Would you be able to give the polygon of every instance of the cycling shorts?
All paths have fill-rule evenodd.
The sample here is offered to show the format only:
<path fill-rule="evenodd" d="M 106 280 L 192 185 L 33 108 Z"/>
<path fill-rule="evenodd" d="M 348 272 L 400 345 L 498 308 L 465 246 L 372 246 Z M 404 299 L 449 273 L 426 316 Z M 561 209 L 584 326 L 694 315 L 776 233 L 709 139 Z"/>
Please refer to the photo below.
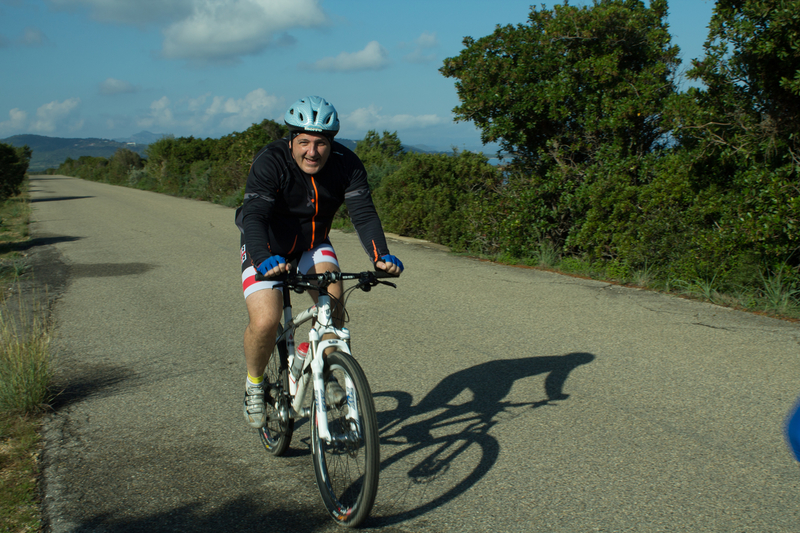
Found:
<path fill-rule="evenodd" d="M 297 270 L 303 273 L 307 273 L 316 265 L 322 263 L 331 263 L 335 265 L 338 270 L 339 266 L 338 260 L 333 247 L 327 239 L 326 241 L 308 251 L 302 253 L 297 262 Z M 259 290 L 276 288 L 279 282 L 275 281 L 255 281 L 256 270 L 251 257 L 246 249 L 246 244 L 242 243 L 241 249 L 242 272 L 241 277 L 244 296 L 246 298 L 251 294 Z"/>

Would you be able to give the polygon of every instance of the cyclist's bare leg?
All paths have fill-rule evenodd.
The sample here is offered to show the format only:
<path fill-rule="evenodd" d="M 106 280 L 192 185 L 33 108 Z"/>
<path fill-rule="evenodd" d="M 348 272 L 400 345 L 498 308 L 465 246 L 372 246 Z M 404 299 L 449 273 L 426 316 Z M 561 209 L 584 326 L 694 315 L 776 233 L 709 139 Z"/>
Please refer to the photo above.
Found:
<path fill-rule="evenodd" d="M 244 350 L 248 373 L 255 378 L 263 375 L 274 347 L 278 327 L 282 312 L 282 294 L 280 290 L 274 289 L 263 289 L 250 294 L 246 299 L 246 304 L 249 316 L 249 321 L 244 334 Z"/>
<path fill-rule="evenodd" d="M 336 305 L 336 302 L 341 300 L 343 292 L 343 283 L 339 281 L 334 284 L 330 285 L 327 290 L 332 300 L 332 315 L 334 326 L 340 329 L 343 325 L 344 310 L 341 305 Z M 338 272 L 339 268 L 336 264 L 324 262 L 313 265 L 306 274 L 319 273 L 323 273 L 327 271 L 334 272 Z M 315 291 L 308 291 L 316 304 L 318 301 L 318 293 Z M 324 340 L 336 338 L 335 334 L 326 334 L 321 338 Z M 335 349 L 331 348 L 325 351 L 326 356 Z"/>

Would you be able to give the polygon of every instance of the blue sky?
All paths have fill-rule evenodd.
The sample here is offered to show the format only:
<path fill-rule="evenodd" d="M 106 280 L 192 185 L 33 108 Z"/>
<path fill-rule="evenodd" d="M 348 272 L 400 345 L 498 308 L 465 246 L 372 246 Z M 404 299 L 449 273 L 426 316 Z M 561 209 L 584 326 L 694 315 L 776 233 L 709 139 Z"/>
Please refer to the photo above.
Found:
<path fill-rule="evenodd" d="M 342 117 L 341 137 L 358 140 L 370 129 L 396 131 L 403 143 L 447 150 L 451 147 L 480 151 L 480 135 L 471 123 L 454 123 L 452 109 L 459 104 L 453 81 L 437 72 L 444 59 L 460 53 L 464 36 L 478 38 L 490 34 L 497 25 L 526 23 L 531 3 L 513 0 L 407 0 L 395 2 L 368 0 L 0 0 L 0 138 L 27 133 L 58 137 L 124 138 L 143 130 L 180 136 L 216 137 L 244 129 L 265 118 L 281 120 L 286 108 L 299 97 L 316 93 L 333 103 Z M 700 57 L 713 7 L 712 0 L 670 0 L 669 24 L 674 41 L 681 49 L 685 69 L 691 59 Z M 572 0 L 573 6 L 592 3 Z"/>

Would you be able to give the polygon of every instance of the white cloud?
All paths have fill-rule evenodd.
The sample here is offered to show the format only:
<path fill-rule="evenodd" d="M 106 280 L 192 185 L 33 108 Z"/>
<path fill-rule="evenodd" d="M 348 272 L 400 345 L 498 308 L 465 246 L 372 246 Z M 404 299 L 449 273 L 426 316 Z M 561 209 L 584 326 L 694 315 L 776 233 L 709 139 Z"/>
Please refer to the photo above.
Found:
<path fill-rule="evenodd" d="M 43 32 L 37 28 L 33 27 L 26 27 L 21 38 L 19 40 L 19 45 L 33 47 L 49 44 L 49 40 Z"/>
<path fill-rule="evenodd" d="M 258 53 L 270 45 L 283 46 L 295 43 L 295 39 L 285 32 L 298 28 L 318 27 L 328 23 L 328 18 L 321 6 L 321 0 L 47 0 L 55 7 L 66 9 L 87 9 L 93 18 L 103 21 L 142 26 L 151 24 L 162 28 L 164 37 L 161 52 L 164 58 L 186 60 L 195 65 L 235 62 L 240 56 Z"/>
<path fill-rule="evenodd" d="M 137 92 L 137 88 L 130 83 L 129 82 L 113 78 L 108 78 L 100 84 L 99 91 L 101 94 L 108 95 L 112 95 Z"/>
<path fill-rule="evenodd" d="M 439 46 L 438 40 L 435 33 L 424 32 L 411 44 L 414 48 L 412 52 L 403 57 L 407 62 L 420 63 L 434 61 L 436 58 L 436 54 L 431 51 Z"/>
<path fill-rule="evenodd" d="M 0 48 L 14 46 L 33 47 L 44 46 L 50 44 L 50 42 L 46 35 L 40 30 L 34 27 L 26 27 L 23 31 L 22 35 L 13 39 L 10 39 L 0 34 Z"/>
<path fill-rule="evenodd" d="M 27 118 L 27 113 L 24 111 L 17 108 L 9 110 L 9 120 L 0 122 L 0 133 L 4 136 L 12 135 L 21 133 L 26 130 Z"/>
<path fill-rule="evenodd" d="M 150 128 L 156 126 L 167 128 L 171 128 L 176 126 L 173 113 L 171 108 L 172 104 L 169 98 L 165 96 L 151 103 L 149 115 L 137 120 L 138 125 L 145 128 Z"/>
<path fill-rule="evenodd" d="M 361 70 L 378 70 L 383 68 L 390 64 L 388 53 L 385 48 L 376 41 L 370 41 L 363 50 L 353 53 L 342 52 L 337 57 L 329 57 L 318 60 L 310 67 L 316 70 L 332 72 L 354 71 Z M 306 68 L 308 65 L 301 64 L 300 68 Z"/>
<path fill-rule="evenodd" d="M 39 132 L 50 133 L 54 131 L 59 127 L 65 125 L 71 129 L 76 130 L 80 128 L 84 122 L 76 117 L 76 113 L 81 101 L 79 98 L 71 98 L 62 102 L 54 101 L 37 108 L 36 119 L 30 126 L 30 130 Z"/>
<path fill-rule="evenodd" d="M 371 129 L 378 130 L 395 130 L 424 128 L 442 124 L 446 122 L 446 120 L 436 115 L 416 115 L 400 114 L 392 116 L 380 115 L 381 108 L 371 105 L 365 108 L 360 108 L 347 115 L 342 118 L 343 123 L 349 130 L 354 129 L 362 131 Z"/>
<path fill-rule="evenodd" d="M 196 98 L 190 98 L 188 101 L 188 109 L 193 112 L 198 110 L 202 108 L 205 104 L 205 103 L 211 95 L 211 93 L 207 93 Z"/>
<path fill-rule="evenodd" d="M 435 32 L 431 33 L 427 32 L 423 32 L 415 41 L 416 45 L 423 48 L 433 48 L 438 46 L 438 40 Z"/>
<path fill-rule="evenodd" d="M 165 96 L 153 102 L 147 115 L 137 119 L 137 126 L 145 128 L 158 128 L 164 131 L 180 131 L 190 135 L 202 136 L 226 134 L 247 129 L 254 123 L 259 123 L 266 118 L 271 118 L 280 113 L 285 104 L 282 98 L 270 95 L 263 89 L 259 88 L 252 91 L 242 98 L 234 98 L 222 96 L 213 96 L 209 93 L 196 97 L 174 102 Z"/>
<path fill-rule="evenodd" d="M 234 61 L 240 56 L 259 52 L 277 41 L 281 43 L 293 41 L 290 37 L 283 34 L 290 29 L 316 27 L 327 23 L 327 17 L 319 4 L 319 0 L 199 0 L 194 2 L 191 14 L 164 29 L 163 55 L 168 58 L 184 59 L 197 63 Z"/>
<path fill-rule="evenodd" d="M 274 115 L 283 105 L 283 100 L 275 96 L 271 96 L 263 89 L 259 88 L 251 92 L 241 99 L 215 97 L 211 105 L 205 110 L 206 117 L 210 118 L 219 115 L 224 115 L 218 127 L 232 131 L 241 131 L 250 127 L 253 123 L 257 123 L 264 119 Z"/>

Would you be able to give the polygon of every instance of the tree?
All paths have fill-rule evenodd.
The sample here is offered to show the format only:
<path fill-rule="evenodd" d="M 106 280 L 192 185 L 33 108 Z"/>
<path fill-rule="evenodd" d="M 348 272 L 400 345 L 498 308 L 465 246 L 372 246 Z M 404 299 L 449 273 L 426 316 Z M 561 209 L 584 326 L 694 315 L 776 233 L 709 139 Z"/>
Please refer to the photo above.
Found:
<path fill-rule="evenodd" d="M 709 35 L 704 47 L 707 55 L 701 60 L 693 60 L 693 68 L 689 73 L 690 77 L 700 80 L 707 86 L 706 94 L 716 101 L 716 108 L 727 107 L 729 117 L 732 110 L 772 122 L 776 134 L 785 138 L 800 132 L 800 0 L 717 0 L 709 28 Z"/>
<path fill-rule="evenodd" d="M 553 10 L 531 8 L 528 24 L 498 26 L 493 34 L 477 40 L 467 36 L 461 55 L 446 59 L 440 73 L 455 78 L 461 104 L 454 109 L 457 120 L 471 120 L 478 126 L 484 143 L 497 142 L 503 151 L 513 153 L 515 168 L 525 171 L 534 194 L 526 196 L 528 203 L 514 208 L 538 213 L 538 233 L 561 245 L 577 230 L 594 199 L 594 193 L 580 190 L 596 180 L 606 180 L 614 189 L 638 184 L 638 161 L 667 144 L 667 129 L 661 118 L 665 99 L 676 92 L 674 74 L 679 64 L 677 47 L 672 45 L 666 22 L 667 0 L 652 0 L 648 8 L 641 0 L 595 0 L 592 7 L 555 6 Z M 597 170 L 609 161 L 616 162 L 613 175 Z"/>
<path fill-rule="evenodd" d="M 484 155 L 465 151 L 454 155 L 410 153 L 404 157 L 397 171 L 386 177 L 382 186 L 376 191 L 375 202 L 387 230 L 404 235 L 418 237 L 450 246 L 455 250 L 466 250 L 483 252 L 482 245 L 486 231 L 483 213 L 490 189 L 501 179 L 499 171 L 488 163 Z"/>
<path fill-rule="evenodd" d="M 18 194 L 26 174 L 32 154 L 31 149 L 26 145 L 22 147 L 16 148 L 8 144 L 0 143 L 0 200 L 4 200 Z"/>
<path fill-rule="evenodd" d="M 676 138 L 685 146 L 695 148 L 700 155 L 695 162 L 697 181 L 708 191 L 713 191 L 714 201 L 705 205 L 705 217 L 715 228 L 702 234 L 703 246 L 713 251 L 717 264 L 750 255 L 757 262 L 778 269 L 785 263 L 800 265 L 798 246 L 800 239 L 800 196 L 798 186 L 800 158 L 800 0 L 718 0 L 711 21 L 703 59 L 694 61 L 688 76 L 703 82 L 704 87 L 690 91 L 682 100 L 676 123 Z"/>
<path fill-rule="evenodd" d="M 355 151 L 359 156 L 365 166 L 382 160 L 388 158 L 396 159 L 401 157 L 404 151 L 400 140 L 397 135 L 397 132 L 390 133 L 384 129 L 382 136 L 379 136 L 375 130 L 369 130 L 363 140 L 357 142 Z"/>
<path fill-rule="evenodd" d="M 244 167 L 245 173 L 249 167 L 255 154 L 265 146 L 270 143 L 287 135 L 289 131 L 287 127 L 269 119 L 264 119 L 260 124 L 253 124 L 246 130 L 242 132 L 234 132 L 221 138 L 217 144 L 215 159 L 231 162 L 237 162 Z"/>
<path fill-rule="evenodd" d="M 119 148 L 108 160 L 108 164 L 103 173 L 102 180 L 108 183 L 120 185 L 127 185 L 129 182 L 130 171 L 144 168 L 144 162 L 139 154 L 130 150 L 123 148 Z"/>
<path fill-rule="evenodd" d="M 661 111 L 661 101 L 675 90 L 672 78 L 678 63 L 678 48 L 671 45 L 666 23 L 667 5 L 666 0 L 654 0 L 648 9 L 641 0 L 595 0 L 594 7 L 557 6 L 551 11 L 531 8 L 528 25 L 498 27 L 492 35 L 477 40 L 464 38 L 465 48 L 458 57 L 446 59 L 440 71 L 446 76 L 457 78 L 456 87 L 462 104 L 454 109 L 457 120 L 471 120 L 481 129 L 483 142 L 499 142 L 503 150 L 537 161 L 545 151 L 558 158 L 559 152 L 581 161 L 590 159 L 599 146 L 614 142 L 625 152 L 646 154 L 664 134 L 658 120 Z"/>
<path fill-rule="evenodd" d="M 370 188 L 374 190 L 378 188 L 383 178 L 397 170 L 404 154 L 402 144 L 396 132 L 390 133 L 384 130 L 380 137 L 375 130 L 369 130 L 363 140 L 357 142 L 355 151 L 364 165 L 367 171 Z"/>

